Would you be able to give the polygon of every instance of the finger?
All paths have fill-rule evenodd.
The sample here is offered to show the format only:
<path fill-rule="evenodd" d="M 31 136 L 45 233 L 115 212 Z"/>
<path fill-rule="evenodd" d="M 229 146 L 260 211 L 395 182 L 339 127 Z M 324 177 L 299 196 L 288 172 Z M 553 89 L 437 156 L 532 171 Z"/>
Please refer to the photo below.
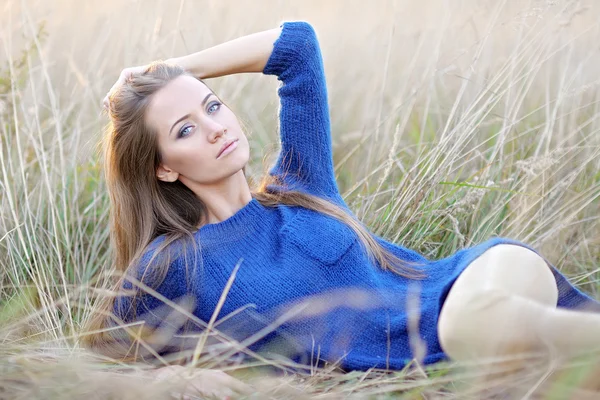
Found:
<path fill-rule="evenodd" d="M 196 389 L 204 392 L 215 391 L 215 395 L 223 395 L 225 394 L 234 396 L 237 394 L 244 394 L 248 395 L 256 392 L 256 389 L 249 385 L 223 372 L 210 371 L 210 372 L 203 371 L 198 374 L 195 374 L 194 379 L 189 383 Z"/>
<path fill-rule="evenodd" d="M 253 387 L 236 378 L 232 377 L 229 375 L 225 375 L 220 382 L 222 384 L 237 392 L 244 394 L 249 394 L 255 391 Z"/>
<path fill-rule="evenodd" d="M 235 391 L 241 394 L 250 394 L 255 393 L 256 389 L 249 385 L 243 382 L 236 379 L 236 380 L 229 383 L 230 387 L 231 388 Z"/>
<path fill-rule="evenodd" d="M 238 394 L 229 387 L 223 387 L 221 383 L 216 384 L 213 382 L 210 384 L 206 382 L 198 382 L 192 381 L 188 382 L 189 394 L 193 394 L 198 395 L 215 397 L 220 398 L 236 396 Z"/>
<path fill-rule="evenodd" d="M 124 69 L 120 76 L 117 83 L 120 84 L 122 84 L 126 82 L 132 75 L 133 71 L 129 69 L 125 70 Z"/>

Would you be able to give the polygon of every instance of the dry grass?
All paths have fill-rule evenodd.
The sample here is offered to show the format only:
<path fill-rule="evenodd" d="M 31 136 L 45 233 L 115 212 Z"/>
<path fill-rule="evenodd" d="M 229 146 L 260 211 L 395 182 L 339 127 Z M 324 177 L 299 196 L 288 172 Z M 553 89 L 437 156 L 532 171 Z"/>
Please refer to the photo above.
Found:
<path fill-rule="evenodd" d="M 120 374 L 108 371 L 78 348 L 76 338 L 97 294 L 105 294 L 103 275 L 108 269 L 107 199 L 95 147 L 106 121 L 99 104 L 122 68 L 195 51 L 250 33 L 274 27 L 282 20 L 303 19 L 314 25 L 321 43 L 328 83 L 336 168 L 339 186 L 348 204 L 374 232 L 435 259 L 498 234 L 531 243 L 574 282 L 596 298 L 600 247 L 600 150 L 599 117 L 600 5 L 593 0 L 581 1 L 378 1 L 261 1 L 260 6 L 250 1 L 106 1 L 100 2 L 7 0 L 0 4 L 0 200 L 0 282 L 0 398 L 169 398 L 180 389 L 171 381 L 149 383 L 134 373 L 143 367 L 119 366 Z M 251 383 L 262 391 L 253 398 L 493 398 L 503 392 L 511 397 L 584 398 L 585 393 L 572 388 L 584 380 L 589 367 L 528 360 L 516 372 L 489 374 L 491 366 L 442 364 L 386 374 L 376 371 L 341 374 L 331 370 L 316 371 L 308 376 L 273 375 L 262 368 L 204 361 L 206 365 L 221 368 Z M 250 174 L 261 174 L 265 152 L 276 150 L 276 80 L 259 74 L 219 78 L 210 82 L 252 133 Z"/>

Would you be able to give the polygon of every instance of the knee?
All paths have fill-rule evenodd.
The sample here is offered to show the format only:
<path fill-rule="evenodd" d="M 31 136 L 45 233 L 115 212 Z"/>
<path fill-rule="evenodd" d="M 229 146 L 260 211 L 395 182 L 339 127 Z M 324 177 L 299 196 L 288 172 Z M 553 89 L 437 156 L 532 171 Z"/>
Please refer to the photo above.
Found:
<path fill-rule="evenodd" d="M 556 306 L 558 299 L 558 291 L 555 278 L 547 262 L 535 252 L 525 247 L 511 244 L 498 244 L 488 249 L 471 264 L 480 264 L 474 268 L 482 269 L 486 280 L 485 284 L 494 287 L 504 290 L 512 294 L 528 298 L 549 306 Z"/>
<path fill-rule="evenodd" d="M 499 321 L 498 309 L 508 298 L 509 294 L 501 290 L 490 288 L 486 288 L 459 293 L 455 291 L 446 299 L 439 316 L 437 328 L 439 341 L 442 348 L 447 355 L 456 360 L 465 360 L 483 356 L 490 356 L 488 349 L 482 349 L 490 343 L 495 329 L 494 325 Z"/>
<path fill-rule="evenodd" d="M 539 321 L 543 316 L 543 307 L 533 302 L 523 302 L 521 298 L 503 290 L 494 288 L 471 291 L 464 294 L 454 293 L 455 297 L 449 298 L 450 302 L 444 304 L 438 323 L 438 335 L 441 347 L 450 357 L 456 360 L 467 360 L 525 353 L 538 350 L 538 329 Z"/>
<path fill-rule="evenodd" d="M 484 356 L 492 356 L 518 350 L 520 346 L 530 347 L 534 341 L 532 333 L 522 328 L 530 325 L 529 319 L 537 318 L 535 313 L 525 313 L 518 306 L 524 303 L 517 299 L 525 299 L 544 306 L 555 306 L 558 296 L 555 279 L 548 265 L 542 257 L 525 247 L 515 245 L 499 244 L 487 250 L 470 264 L 457 279 L 444 302 L 438 321 L 437 327 L 440 344 L 446 353 L 454 359 L 467 359 Z"/>
<path fill-rule="evenodd" d="M 499 258 L 505 261 L 512 261 L 513 263 L 546 264 L 545 260 L 540 255 L 526 247 L 513 244 L 501 243 L 493 246 L 486 250 L 483 254 L 487 254 L 491 257 Z"/>

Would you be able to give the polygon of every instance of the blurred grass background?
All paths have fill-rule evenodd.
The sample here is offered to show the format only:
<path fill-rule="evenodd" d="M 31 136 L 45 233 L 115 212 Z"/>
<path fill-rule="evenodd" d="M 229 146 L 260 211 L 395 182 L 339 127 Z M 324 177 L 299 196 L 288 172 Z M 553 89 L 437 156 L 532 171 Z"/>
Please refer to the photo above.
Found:
<path fill-rule="evenodd" d="M 100 2 L 63 0 L 0 1 L 0 338 L 0 395 L 49 398 L 37 389 L 50 386 L 58 398 L 78 398 L 83 392 L 122 398 L 147 393 L 142 385 L 118 396 L 115 381 L 84 360 L 75 337 L 91 311 L 94 297 L 105 292 L 105 274 L 109 272 L 108 200 L 101 173 L 97 144 L 108 121 L 101 113 L 101 101 L 122 68 L 194 52 L 246 34 L 276 27 L 281 21 L 299 19 L 311 22 L 320 40 L 328 85 L 336 172 L 340 190 L 353 211 L 377 234 L 436 259 L 494 236 L 507 236 L 533 245 L 582 289 L 597 298 L 600 261 L 600 139 L 599 126 L 600 4 L 594 1 L 379 0 L 369 3 L 350 0 L 307 1 L 107 0 Z M 428 398 L 473 396 L 477 398 L 523 384 L 514 378 L 465 389 L 458 367 L 447 365 L 392 375 L 354 374 L 343 377 L 320 372 L 307 381 L 295 380 L 293 384 L 307 395 L 405 397 L 426 393 Z M 229 104 L 251 135 L 250 176 L 257 180 L 277 152 L 277 80 L 260 74 L 241 74 L 206 81 Z M 24 362 L 41 356 L 53 358 L 46 372 L 44 362 Z M 573 373 L 561 381 L 567 386 L 574 382 Z M 169 395 L 154 389 L 155 399 Z M 73 380 L 83 384 L 67 390 Z"/>

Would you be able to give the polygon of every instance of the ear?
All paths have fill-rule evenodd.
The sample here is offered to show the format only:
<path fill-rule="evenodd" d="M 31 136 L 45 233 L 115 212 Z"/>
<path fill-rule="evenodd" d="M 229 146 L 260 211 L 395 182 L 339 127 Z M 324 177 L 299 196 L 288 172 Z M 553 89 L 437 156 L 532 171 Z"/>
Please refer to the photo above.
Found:
<path fill-rule="evenodd" d="M 162 181 L 169 182 L 173 182 L 177 180 L 178 179 L 179 173 L 176 172 L 172 170 L 167 166 L 161 163 L 157 169 L 156 174 L 158 179 Z"/>

